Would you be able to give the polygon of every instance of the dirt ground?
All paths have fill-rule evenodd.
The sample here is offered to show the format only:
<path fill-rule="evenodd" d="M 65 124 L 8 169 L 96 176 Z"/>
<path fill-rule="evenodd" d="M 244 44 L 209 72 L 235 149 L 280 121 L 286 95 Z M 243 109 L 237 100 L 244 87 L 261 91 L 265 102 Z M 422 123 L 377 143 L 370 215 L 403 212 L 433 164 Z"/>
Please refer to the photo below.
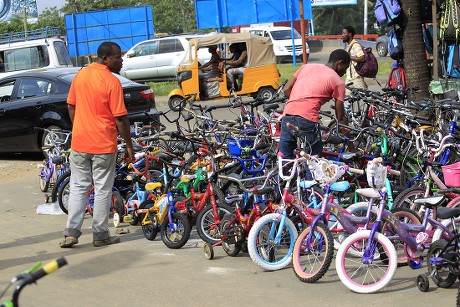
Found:
<path fill-rule="evenodd" d="M 15 181 L 19 179 L 23 178 L 26 173 L 31 173 L 36 172 L 38 177 L 39 169 L 37 165 L 43 163 L 43 156 L 40 154 L 2 154 L 0 157 L 0 182 L 11 181 Z M 37 189 L 38 187 L 38 179 L 37 181 Z"/>

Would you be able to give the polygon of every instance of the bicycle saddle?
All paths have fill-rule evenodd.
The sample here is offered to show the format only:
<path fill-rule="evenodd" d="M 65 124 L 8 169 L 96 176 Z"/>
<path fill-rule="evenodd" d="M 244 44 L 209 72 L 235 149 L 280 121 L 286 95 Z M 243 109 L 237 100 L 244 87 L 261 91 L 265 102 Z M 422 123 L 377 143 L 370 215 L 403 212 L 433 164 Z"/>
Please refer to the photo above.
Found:
<path fill-rule="evenodd" d="M 414 203 L 417 204 L 422 204 L 429 208 L 432 208 L 438 206 L 444 202 L 445 201 L 445 197 L 443 196 L 432 196 L 434 197 L 423 198 L 419 198 L 414 200 Z"/>
<path fill-rule="evenodd" d="M 437 217 L 441 219 L 446 219 L 460 216 L 460 209 L 459 207 L 451 208 L 443 207 L 441 207 L 437 209 Z"/>

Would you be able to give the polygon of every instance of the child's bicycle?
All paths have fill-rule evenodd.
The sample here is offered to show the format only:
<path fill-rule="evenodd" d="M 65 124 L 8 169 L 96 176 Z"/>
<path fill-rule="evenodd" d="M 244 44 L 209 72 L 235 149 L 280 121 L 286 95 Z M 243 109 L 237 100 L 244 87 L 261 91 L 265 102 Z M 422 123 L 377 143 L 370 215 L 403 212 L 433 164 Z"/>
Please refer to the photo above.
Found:
<path fill-rule="evenodd" d="M 66 148 L 70 140 L 71 132 L 58 130 L 58 131 L 38 127 L 34 127 L 35 130 L 41 130 L 48 134 L 50 142 L 49 146 L 41 147 L 46 157 L 42 164 L 36 165 L 40 168 L 39 181 L 39 187 L 42 192 L 47 192 L 50 187 L 55 183 L 59 176 L 63 174 L 68 168 Z"/>
<path fill-rule="evenodd" d="M 0 307 L 15 307 L 19 306 L 19 298 L 20 294 L 24 287 L 37 281 L 48 274 L 55 272 L 58 269 L 67 264 L 66 258 L 62 257 L 52 261 L 42 266 L 41 267 L 41 262 L 37 262 L 34 266 L 26 270 L 12 278 L 10 282 L 4 291 L 0 295 L 0 299 L 4 296 L 10 286 L 14 284 L 18 284 L 15 287 L 12 298 L 1 302 Z"/>
<path fill-rule="evenodd" d="M 235 204 L 235 211 L 229 214 L 225 214 L 221 221 L 220 231 L 221 235 L 221 240 L 214 244 L 205 242 L 204 247 L 205 257 L 211 261 L 214 257 L 213 246 L 221 245 L 227 255 L 234 257 L 238 255 L 240 251 L 247 250 L 246 243 L 246 238 L 255 222 L 262 216 L 267 213 L 275 212 L 277 206 L 270 197 L 270 195 L 274 198 L 275 187 L 271 186 L 273 178 L 276 174 L 275 170 L 271 170 L 268 174 L 260 177 L 241 178 L 237 175 L 231 173 L 229 176 L 219 175 L 219 178 L 232 181 L 238 185 L 242 192 L 240 195 L 231 195 L 226 197 L 226 203 Z M 254 185 L 250 183 L 263 181 L 263 185 Z M 247 208 L 249 205 L 253 205 L 251 209 Z M 295 230 L 293 223 L 291 227 Z M 241 202 L 244 206 L 239 206 Z M 251 187 L 246 186 L 251 184 Z"/>
<path fill-rule="evenodd" d="M 453 236 L 447 241 L 443 239 L 435 241 L 431 244 L 427 254 L 427 264 L 428 274 L 422 274 L 417 277 L 417 286 L 420 291 L 427 292 L 429 288 L 429 278 L 431 278 L 438 287 L 445 288 L 451 287 L 460 276 L 460 251 L 459 247 L 460 241 L 460 234 L 456 226 L 455 219 L 460 216 L 460 208 L 437 208 L 437 217 L 443 219 L 450 219 L 453 230 Z"/>
<path fill-rule="evenodd" d="M 369 163 L 374 164 L 373 171 L 368 171 L 368 179 L 371 189 L 360 189 L 358 192 L 371 198 L 370 202 L 379 201 L 376 220 L 371 229 L 361 230 L 351 235 L 341 244 L 336 256 L 336 269 L 339 277 L 343 284 L 351 290 L 358 293 L 373 293 L 385 287 L 391 280 L 397 268 L 397 253 L 392 241 L 399 240 L 404 243 L 404 253 L 407 258 L 408 264 L 413 269 L 419 268 L 422 264 L 424 250 L 429 248 L 431 238 L 428 229 L 429 225 L 434 228 L 441 227 L 449 239 L 453 237 L 452 232 L 440 222 L 431 217 L 436 215 L 436 211 L 451 210 L 457 209 L 436 208 L 446 202 L 443 196 L 415 199 L 415 205 L 425 205 L 424 217 L 421 224 L 410 224 L 403 222 L 392 212 L 384 208 L 387 203 L 386 190 L 384 184 L 387 172 L 381 161 L 375 160 Z"/>

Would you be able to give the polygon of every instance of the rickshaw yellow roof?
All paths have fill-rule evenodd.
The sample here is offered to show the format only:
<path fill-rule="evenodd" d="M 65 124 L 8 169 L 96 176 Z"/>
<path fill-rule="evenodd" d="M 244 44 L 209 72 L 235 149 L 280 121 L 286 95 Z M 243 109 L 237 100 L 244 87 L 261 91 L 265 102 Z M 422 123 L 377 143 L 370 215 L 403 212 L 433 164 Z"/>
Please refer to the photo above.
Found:
<path fill-rule="evenodd" d="M 208 45 L 239 43 L 245 42 L 247 46 L 248 60 L 247 67 L 256 67 L 276 63 L 276 60 L 271 39 L 267 37 L 263 37 L 251 34 L 252 33 L 233 33 L 229 34 L 225 33 L 220 33 L 212 35 L 196 38 L 190 40 L 190 44 L 199 47 L 210 46 Z"/>

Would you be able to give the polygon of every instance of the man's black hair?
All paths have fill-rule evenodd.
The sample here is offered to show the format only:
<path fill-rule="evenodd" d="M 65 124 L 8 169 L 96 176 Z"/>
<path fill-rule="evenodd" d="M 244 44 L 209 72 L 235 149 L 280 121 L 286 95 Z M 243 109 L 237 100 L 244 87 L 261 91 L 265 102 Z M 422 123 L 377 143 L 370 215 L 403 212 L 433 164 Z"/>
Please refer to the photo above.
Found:
<path fill-rule="evenodd" d="M 344 26 L 343 29 L 347 30 L 347 32 L 351 33 L 353 37 L 354 37 L 356 33 L 355 29 L 351 26 Z"/>
<path fill-rule="evenodd" d="M 112 55 L 116 52 L 121 49 L 120 47 L 117 43 L 113 42 L 104 42 L 98 47 L 97 52 L 97 56 L 102 59 L 105 56 L 110 56 Z"/>
<path fill-rule="evenodd" d="M 328 63 L 334 63 L 338 61 L 342 61 L 345 63 L 350 63 L 350 56 L 348 52 L 346 50 L 342 49 L 337 49 L 333 51 L 332 51 L 329 57 Z"/>

